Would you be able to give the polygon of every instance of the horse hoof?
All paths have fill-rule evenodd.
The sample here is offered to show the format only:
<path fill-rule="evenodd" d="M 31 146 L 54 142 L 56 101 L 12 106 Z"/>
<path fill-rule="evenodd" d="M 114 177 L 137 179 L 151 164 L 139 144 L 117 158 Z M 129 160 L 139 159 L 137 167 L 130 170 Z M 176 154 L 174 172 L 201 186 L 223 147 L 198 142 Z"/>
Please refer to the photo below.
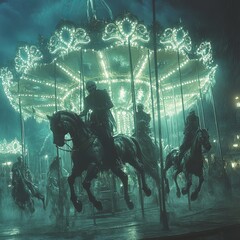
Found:
<path fill-rule="evenodd" d="M 100 211 L 103 210 L 103 207 L 101 202 L 100 201 L 96 201 L 96 203 L 94 205 L 96 209 Z"/>
<path fill-rule="evenodd" d="M 151 196 L 151 190 L 149 188 L 145 188 L 143 189 L 146 195 L 147 196 Z"/>
<path fill-rule="evenodd" d="M 195 201 L 197 198 L 198 194 L 196 193 L 192 193 L 191 196 L 191 201 Z"/>
<path fill-rule="evenodd" d="M 78 201 L 73 202 L 73 204 L 75 208 L 77 211 L 77 212 L 81 212 L 82 210 L 82 205 L 81 201 L 76 200 Z"/>
<path fill-rule="evenodd" d="M 134 209 L 134 205 L 132 201 L 128 201 L 127 204 L 127 205 L 129 209 L 130 210 Z"/>

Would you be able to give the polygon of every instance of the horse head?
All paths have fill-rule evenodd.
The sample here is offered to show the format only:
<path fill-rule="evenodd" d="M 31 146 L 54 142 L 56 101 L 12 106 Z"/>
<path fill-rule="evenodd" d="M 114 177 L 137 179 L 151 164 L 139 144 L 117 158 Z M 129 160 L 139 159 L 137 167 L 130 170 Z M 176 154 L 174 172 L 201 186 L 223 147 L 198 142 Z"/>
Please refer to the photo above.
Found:
<path fill-rule="evenodd" d="M 211 149 L 211 144 L 209 140 L 209 135 L 207 130 L 205 129 L 200 129 L 198 132 L 198 138 L 200 142 L 200 143 L 204 148 L 207 152 Z"/>
<path fill-rule="evenodd" d="M 70 134 L 72 140 L 74 145 L 79 143 L 80 141 L 81 143 L 82 138 L 86 137 L 90 133 L 88 128 L 81 118 L 76 113 L 69 111 L 58 111 L 51 116 L 47 116 L 50 122 L 50 128 L 53 134 L 53 143 L 57 145 L 58 147 L 62 147 L 65 143 L 65 136 L 66 134 Z"/>
<path fill-rule="evenodd" d="M 67 121 L 65 121 L 61 114 L 61 112 L 62 111 L 54 113 L 52 116 L 48 116 L 47 114 L 47 117 L 50 122 L 50 130 L 52 131 L 53 135 L 53 143 L 60 147 L 62 147 L 65 143 L 65 136 L 68 132 L 69 134 L 69 125 Z"/>

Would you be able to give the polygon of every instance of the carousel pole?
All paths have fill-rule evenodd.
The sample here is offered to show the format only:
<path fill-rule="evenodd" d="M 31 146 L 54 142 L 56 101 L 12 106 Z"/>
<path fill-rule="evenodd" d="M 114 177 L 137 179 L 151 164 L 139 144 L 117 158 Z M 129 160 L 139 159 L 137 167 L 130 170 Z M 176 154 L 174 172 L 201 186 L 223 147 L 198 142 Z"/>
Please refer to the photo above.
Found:
<path fill-rule="evenodd" d="M 153 124 L 154 138 L 154 142 L 155 146 L 158 146 L 157 141 L 156 131 L 155 116 L 154 104 L 153 89 L 152 79 L 151 68 L 150 58 L 149 49 L 148 52 L 148 59 L 149 75 L 150 85 L 151 101 L 152 112 L 153 120 Z M 161 188 L 160 183 L 158 183 L 159 185 L 157 186 L 158 190 L 158 194 L 160 210 L 162 213 L 162 205 L 161 192 Z M 160 173 L 159 175 L 159 169 L 157 166 L 157 173 L 159 177 Z"/>
<path fill-rule="evenodd" d="M 59 155 L 59 150 L 57 146 L 56 145 L 57 157 L 59 165 L 58 170 L 58 177 L 59 193 L 59 202 L 60 216 L 59 216 L 61 220 L 62 222 L 63 220 L 63 203 L 62 199 L 61 195 L 62 196 L 61 179 L 61 163 Z M 56 69 L 56 62 L 54 62 L 54 87 L 55 93 L 54 91 L 55 95 L 55 112 L 57 112 L 57 86 Z"/>
<path fill-rule="evenodd" d="M 212 103 L 213 111 L 214 115 L 214 119 L 215 123 L 217 136 L 218 142 L 218 148 L 220 156 L 220 158 L 222 162 L 223 166 L 225 164 L 224 161 L 222 153 L 222 149 L 220 137 L 219 126 L 218 124 L 216 110 L 215 101 L 214 97 L 212 84 L 210 84 L 210 92 Z"/>
<path fill-rule="evenodd" d="M 163 154 L 161 138 L 162 139 L 161 125 L 161 121 L 160 102 L 159 90 L 158 73 L 157 57 L 157 53 L 156 30 L 156 15 L 155 0 L 152 0 L 153 21 L 153 37 L 154 53 L 155 73 L 156 87 L 157 107 L 158 125 L 159 143 L 160 163 L 161 169 L 161 173 L 162 189 L 161 187 L 162 193 L 162 208 L 160 208 L 160 220 L 162 221 L 163 227 L 163 228 L 167 230 L 169 229 L 167 215 L 165 203 L 165 198 L 164 185 L 163 168 Z"/>
<path fill-rule="evenodd" d="M 152 111 L 153 125 L 154 137 L 155 145 L 157 146 L 156 128 L 155 119 L 155 114 L 154 103 L 153 88 L 152 78 L 151 69 L 150 57 L 149 50 L 148 51 L 148 59 L 149 75 L 150 86 L 151 102 Z"/>
<path fill-rule="evenodd" d="M 181 69 L 180 62 L 180 56 L 179 49 L 178 47 L 177 52 L 178 65 L 179 75 L 180 84 L 181 98 L 182 107 L 183 117 L 183 122 L 185 126 L 185 109 L 183 95 L 182 79 Z M 188 193 L 188 205 L 190 211 L 191 209 L 191 204 L 189 192 Z"/>
<path fill-rule="evenodd" d="M 172 90 L 173 97 L 174 111 L 176 117 L 177 115 L 177 110 L 176 97 L 175 90 L 172 78 L 171 81 L 173 87 Z M 178 117 L 174 120 L 176 120 L 176 124 L 177 138 L 177 144 L 180 145 L 180 141 L 179 130 L 179 126 Z M 173 126 L 174 126 L 174 125 L 172 122 Z M 173 122 L 173 119 L 172 120 Z"/>
<path fill-rule="evenodd" d="M 200 116 L 200 109 L 199 105 L 199 101 L 198 98 L 195 105 L 197 109 L 197 115 Z M 202 123 L 200 120 L 199 126 L 200 124 L 200 128 L 202 128 Z"/>
<path fill-rule="evenodd" d="M 173 80 L 171 78 L 171 83 L 173 87 L 173 96 L 174 110 L 175 116 L 177 116 L 177 108 L 176 101 L 176 96 L 174 88 Z M 176 122 L 177 137 L 177 141 L 178 145 L 180 145 L 180 141 L 179 130 L 179 126 L 178 117 L 177 117 Z"/>
<path fill-rule="evenodd" d="M 79 85 L 80 84 L 79 88 L 80 92 L 80 112 L 81 112 L 83 104 L 83 102 L 82 102 L 85 98 L 85 93 L 84 89 L 85 83 L 84 73 L 83 62 L 83 52 L 81 48 L 80 55 L 80 81 Z M 81 85 L 82 83 L 82 87 L 81 89 Z"/>
<path fill-rule="evenodd" d="M 131 51 L 130 37 L 128 38 L 128 42 L 129 60 L 130 67 L 131 81 L 131 89 L 132 97 L 133 111 L 134 123 L 134 127 L 136 135 L 137 139 L 138 138 L 138 134 L 136 114 L 136 101 L 135 90 L 135 86 L 133 72 L 132 54 Z M 142 191 L 142 183 L 141 183 L 139 175 L 138 176 L 139 190 L 140 200 L 142 212 L 143 218 L 144 216 L 144 201 Z"/>
<path fill-rule="evenodd" d="M 164 98 L 161 84 L 161 80 L 160 83 L 160 90 L 161 92 L 163 105 L 164 115 L 165 122 L 167 134 L 168 146 L 170 146 L 169 130 L 168 127 L 167 120 L 167 116 L 166 111 Z M 152 104 L 152 109 L 154 109 L 153 99 L 152 88 L 151 79 L 152 81 L 151 76 L 151 68 L 149 56 L 149 50 L 148 52 L 148 56 L 149 70 L 150 82 L 151 86 L 151 90 Z M 154 115 L 154 110 L 153 113 Z"/>
<path fill-rule="evenodd" d="M 200 97 L 200 106 L 201 112 L 203 123 L 203 128 L 206 129 L 205 113 L 203 103 L 203 96 L 201 88 L 199 73 L 199 62 L 197 62 L 197 67 L 196 65 L 197 69 L 197 78 L 199 91 Z"/>
<path fill-rule="evenodd" d="M 165 104 L 164 97 L 161 84 L 161 81 L 159 81 L 159 85 L 162 97 L 163 108 L 164 112 L 164 116 L 166 129 L 167 135 L 168 147 L 169 152 L 170 150 L 170 143 L 169 130 L 167 121 L 167 117 Z"/>
<path fill-rule="evenodd" d="M 178 62 L 179 78 L 180 84 L 181 98 L 183 117 L 183 121 L 185 125 L 185 109 L 183 95 L 182 79 L 182 76 L 180 62 L 180 56 L 179 49 L 177 49 L 177 58 Z"/>
<path fill-rule="evenodd" d="M 85 94 L 85 79 L 84 75 L 83 60 L 83 51 L 81 47 L 80 54 L 80 74 L 79 91 L 79 100 L 80 105 L 79 107 L 81 113 L 83 105 L 84 104 Z M 96 220 L 95 211 L 94 207 L 92 207 L 93 221 L 94 227 L 96 224 Z M 79 189 L 81 192 L 82 188 L 82 184 L 81 186 L 82 180 L 82 176 L 80 176 L 79 183 Z M 85 115 L 85 123 L 87 119 L 87 118 Z"/>
<path fill-rule="evenodd" d="M 26 167 L 25 154 L 25 138 L 24 134 L 25 130 L 24 127 L 24 123 L 22 113 L 22 107 L 20 93 L 20 78 L 18 81 L 18 94 L 19 98 L 18 96 L 19 106 L 20 119 L 20 123 L 21 139 L 21 143 L 22 151 L 22 155 L 24 166 L 25 167 Z M 25 175 L 25 172 L 24 173 Z"/>

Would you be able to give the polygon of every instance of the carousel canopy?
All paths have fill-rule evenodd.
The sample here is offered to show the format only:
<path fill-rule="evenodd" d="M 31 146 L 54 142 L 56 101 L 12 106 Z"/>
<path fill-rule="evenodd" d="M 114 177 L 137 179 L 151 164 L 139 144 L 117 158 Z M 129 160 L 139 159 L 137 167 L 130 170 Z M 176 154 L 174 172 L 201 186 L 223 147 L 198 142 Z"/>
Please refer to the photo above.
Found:
<path fill-rule="evenodd" d="M 20 102 L 24 119 L 33 116 L 39 121 L 47 119 L 46 114 L 50 115 L 57 110 L 66 109 L 79 112 L 83 109 L 83 100 L 85 93 L 84 83 L 89 80 L 95 80 L 99 88 L 108 90 L 115 106 L 113 112 L 116 118 L 120 132 L 130 132 L 133 125 L 133 111 L 131 79 L 132 72 L 135 88 L 136 103 L 143 103 L 146 111 L 151 112 L 152 105 L 151 98 L 151 88 L 154 100 L 153 108 L 156 104 L 156 96 L 154 65 L 154 59 L 151 30 L 141 23 L 133 15 L 126 14 L 109 23 L 98 22 L 85 29 L 68 22 L 61 22 L 45 45 L 24 45 L 18 48 L 16 56 L 14 69 L 2 68 L 0 74 L 5 92 L 12 106 L 18 111 Z M 157 52 L 158 78 L 160 89 L 161 109 L 166 111 L 160 116 L 177 114 L 182 108 L 181 98 L 183 94 L 185 108 L 189 107 L 200 97 L 200 93 L 205 94 L 213 83 L 217 66 L 213 64 L 210 42 L 204 42 L 193 52 L 191 39 L 183 27 L 176 28 L 160 29 L 162 33 L 157 33 Z M 130 59 L 132 63 L 132 69 L 130 65 Z"/>

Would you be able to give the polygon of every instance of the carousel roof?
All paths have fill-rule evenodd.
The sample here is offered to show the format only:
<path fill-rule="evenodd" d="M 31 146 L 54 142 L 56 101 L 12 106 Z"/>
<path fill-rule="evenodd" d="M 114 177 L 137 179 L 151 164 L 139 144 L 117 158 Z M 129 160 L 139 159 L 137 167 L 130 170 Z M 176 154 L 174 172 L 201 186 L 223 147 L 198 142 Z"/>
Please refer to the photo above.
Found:
<path fill-rule="evenodd" d="M 132 104 L 130 58 L 131 52 L 136 98 L 136 102 L 144 103 L 146 111 L 151 111 L 151 90 L 150 77 L 152 81 L 152 87 L 155 100 L 154 56 L 153 52 L 151 31 L 136 18 L 129 14 L 125 14 L 113 22 L 101 24 L 93 30 L 77 27 L 72 24 L 62 22 L 47 42 L 47 48 L 30 45 L 19 46 L 15 59 L 15 69 L 2 68 L 0 74 L 5 92 L 12 106 L 18 111 L 20 99 L 24 119 L 33 116 L 38 120 L 47 119 L 45 115 L 54 113 L 57 104 L 57 110 L 67 109 L 79 112 L 83 109 L 84 82 L 91 80 L 96 81 L 99 88 L 104 88 L 108 90 L 115 106 L 114 111 L 115 116 L 125 132 L 129 126 L 128 121 L 132 121 Z M 157 57 L 161 103 L 162 109 L 164 104 L 168 115 L 176 114 L 176 110 L 182 112 L 181 93 L 183 93 L 184 103 L 187 108 L 199 98 L 200 92 L 204 94 L 213 83 L 217 66 L 213 64 L 210 42 L 203 42 L 193 53 L 191 40 L 187 31 L 181 27 L 177 28 L 166 29 L 157 35 Z"/>

